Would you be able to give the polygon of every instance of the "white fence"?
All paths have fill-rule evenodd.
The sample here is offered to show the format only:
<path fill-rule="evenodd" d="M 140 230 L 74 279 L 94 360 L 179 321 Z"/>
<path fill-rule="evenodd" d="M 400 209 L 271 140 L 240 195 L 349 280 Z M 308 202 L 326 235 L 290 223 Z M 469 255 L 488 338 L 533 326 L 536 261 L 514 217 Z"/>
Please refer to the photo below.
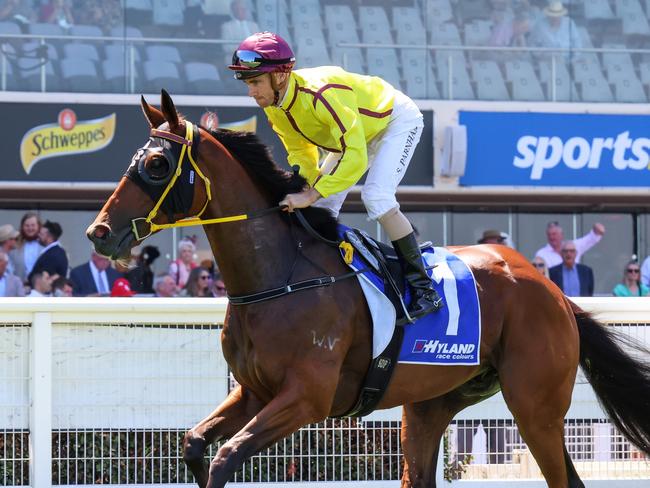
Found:
<path fill-rule="evenodd" d="M 180 485 L 194 482 L 181 459 L 179 444 L 185 431 L 214 409 L 226 395 L 229 387 L 228 371 L 221 352 L 219 335 L 226 308 L 225 300 L 191 299 L 0 299 L 0 485 L 43 488 L 55 485 Z M 401 472 L 398 409 L 376 412 L 362 419 L 331 420 L 307 427 L 248 461 L 233 480 L 251 485 L 275 482 L 297 487 L 318 482 L 323 485 L 360 484 L 396 488 Z M 446 458 L 439 461 L 439 478 L 446 471 L 454 486 L 545 486 L 535 463 L 519 435 L 500 395 L 462 412 L 448 428 Z M 587 383 L 579 376 L 565 426 L 568 448 L 578 470 L 589 486 L 647 487 L 650 479 L 650 462 L 621 437 L 607 421 Z M 606 299 L 577 299 L 584 308 L 598 313 L 598 318 L 650 345 L 650 301 L 646 299 Z"/>

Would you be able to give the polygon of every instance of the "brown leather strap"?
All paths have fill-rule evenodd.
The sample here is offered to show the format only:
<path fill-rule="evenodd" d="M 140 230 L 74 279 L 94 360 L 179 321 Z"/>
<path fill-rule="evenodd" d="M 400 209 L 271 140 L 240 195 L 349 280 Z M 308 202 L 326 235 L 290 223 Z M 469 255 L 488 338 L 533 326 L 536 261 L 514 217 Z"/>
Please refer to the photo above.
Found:
<path fill-rule="evenodd" d="M 183 137 L 167 131 L 163 131 L 158 129 L 151 129 L 150 135 L 153 137 L 159 137 L 165 139 L 184 145 L 188 146 L 192 146 L 193 141 L 191 141 Z"/>

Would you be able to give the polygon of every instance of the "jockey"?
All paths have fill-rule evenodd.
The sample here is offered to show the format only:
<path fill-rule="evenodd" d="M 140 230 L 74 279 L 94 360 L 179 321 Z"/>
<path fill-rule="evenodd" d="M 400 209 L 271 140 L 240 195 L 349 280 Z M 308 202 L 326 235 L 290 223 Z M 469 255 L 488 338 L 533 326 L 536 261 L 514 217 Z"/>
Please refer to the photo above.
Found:
<path fill-rule="evenodd" d="M 412 100 L 381 78 L 350 73 L 339 67 L 325 66 L 294 71 L 295 57 L 288 43 L 278 35 L 270 32 L 260 32 L 247 37 L 234 53 L 230 69 L 235 71 L 235 77 L 248 85 L 248 93 L 266 113 L 270 123 L 287 149 L 289 165 L 297 165 L 310 186 L 299 193 L 286 195 L 280 203 L 287 211 L 312 206 L 327 208 L 336 218 L 349 191 L 367 171 L 366 181 L 360 194 L 370 218 L 378 220 L 389 237 L 404 266 L 407 280 L 414 293 L 409 312 L 414 318 L 436 310 L 443 305 L 425 269 L 421 253 L 411 223 L 402 213 L 395 196 L 398 185 L 405 173 L 423 129 L 423 116 Z M 327 154 L 319 161 L 319 147 Z"/>

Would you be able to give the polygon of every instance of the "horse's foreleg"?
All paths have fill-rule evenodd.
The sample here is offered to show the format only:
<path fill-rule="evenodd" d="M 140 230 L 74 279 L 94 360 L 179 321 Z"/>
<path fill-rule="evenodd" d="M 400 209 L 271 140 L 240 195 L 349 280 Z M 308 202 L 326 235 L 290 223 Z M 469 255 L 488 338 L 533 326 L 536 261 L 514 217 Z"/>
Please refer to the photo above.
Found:
<path fill-rule="evenodd" d="M 183 441 L 183 459 L 192 472 L 199 486 L 205 488 L 208 482 L 208 469 L 204 459 L 205 451 L 209 445 L 223 438 L 231 437 L 245 425 L 263 408 L 263 404 L 257 399 L 253 393 L 239 386 L 233 390 L 219 407 L 185 434 Z"/>
<path fill-rule="evenodd" d="M 447 395 L 418 403 L 404 405 L 401 432 L 401 440 L 404 453 L 404 468 L 401 487 L 406 488 L 432 488 L 436 486 L 436 469 L 441 439 L 449 423 L 458 412 L 474 401 L 455 395 L 453 392 Z"/>
<path fill-rule="evenodd" d="M 284 389 L 236 434 L 223 444 L 210 464 L 209 473 L 208 488 L 222 488 L 242 463 L 249 457 L 264 448 L 294 432 L 304 425 L 323 420 L 328 414 L 329 404 L 316 392 L 307 392 L 304 385 L 293 385 L 288 389 Z"/>

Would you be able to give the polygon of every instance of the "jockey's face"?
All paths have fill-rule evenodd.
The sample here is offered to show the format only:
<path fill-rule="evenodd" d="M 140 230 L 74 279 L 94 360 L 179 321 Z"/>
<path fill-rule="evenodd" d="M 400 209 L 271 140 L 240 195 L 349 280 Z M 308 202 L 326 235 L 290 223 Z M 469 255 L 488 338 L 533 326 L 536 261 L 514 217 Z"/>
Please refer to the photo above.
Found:
<path fill-rule="evenodd" d="M 271 106 L 274 100 L 274 91 L 271 82 L 270 76 L 264 74 L 253 78 L 244 80 L 248 88 L 248 96 L 252 97 L 261 108 L 265 108 Z"/>

